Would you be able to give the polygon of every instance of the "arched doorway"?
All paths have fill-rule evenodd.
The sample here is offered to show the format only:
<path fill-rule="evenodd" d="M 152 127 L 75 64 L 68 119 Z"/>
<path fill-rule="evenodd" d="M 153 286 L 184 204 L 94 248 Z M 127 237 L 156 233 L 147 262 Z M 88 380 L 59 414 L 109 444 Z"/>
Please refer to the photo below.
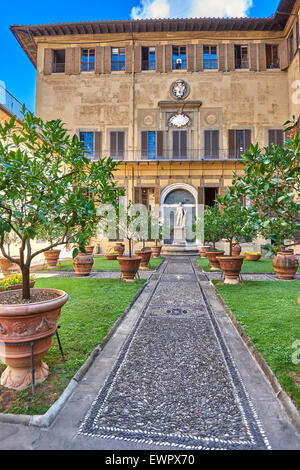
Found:
<path fill-rule="evenodd" d="M 162 191 L 161 198 L 161 215 L 164 225 L 168 227 L 170 235 L 169 238 L 164 241 L 167 244 L 173 242 L 173 231 L 175 223 L 175 214 L 179 203 L 182 203 L 187 213 L 186 220 L 186 241 L 189 243 L 195 242 L 192 228 L 195 216 L 198 216 L 196 203 L 197 197 L 197 191 L 191 186 L 184 184 L 175 184 L 166 188 Z"/>

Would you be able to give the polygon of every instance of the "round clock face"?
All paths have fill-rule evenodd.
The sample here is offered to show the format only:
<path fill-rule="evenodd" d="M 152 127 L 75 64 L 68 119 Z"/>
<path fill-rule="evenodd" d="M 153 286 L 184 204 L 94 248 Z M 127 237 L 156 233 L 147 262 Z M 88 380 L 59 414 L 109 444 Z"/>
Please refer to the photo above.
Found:
<path fill-rule="evenodd" d="M 175 127 L 179 128 L 188 126 L 189 124 L 190 126 L 190 117 L 185 114 L 177 114 L 172 116 L 171 116 L 169 120 L 169 125 Z"/>
<path fill-rule="evenodd" d="M 190 90 L 189 86 L 184 80 L 178 79 L 171 85 L 171 89 L 170 90 L 172 97 L 176 99 L 177 100 L 182 100 L 186 98 L 189 94 Z"/>

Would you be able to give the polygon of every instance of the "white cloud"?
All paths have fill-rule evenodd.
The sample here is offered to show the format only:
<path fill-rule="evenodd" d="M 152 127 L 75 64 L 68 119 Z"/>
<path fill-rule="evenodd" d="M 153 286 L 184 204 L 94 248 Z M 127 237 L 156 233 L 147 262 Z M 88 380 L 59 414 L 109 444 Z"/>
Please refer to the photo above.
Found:
<path fill-rule="evenodd" d="M 131 12 L 131 16 L 133 19 L 154 18 L 206 17 L 246 17 L 249 9 L 253 4 L 253 0 L 184 0 L 140 0 L 140 4 L 133 8 Z"/>

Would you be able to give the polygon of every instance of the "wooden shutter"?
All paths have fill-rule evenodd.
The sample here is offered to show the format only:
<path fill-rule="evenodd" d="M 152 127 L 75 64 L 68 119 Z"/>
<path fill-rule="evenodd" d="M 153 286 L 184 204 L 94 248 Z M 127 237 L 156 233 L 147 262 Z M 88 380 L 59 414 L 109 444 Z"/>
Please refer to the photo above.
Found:
<path fill-rule="evenodd" d="M 111 47 L 109 46 L 105 46 L 104 49 L 104 73 L 111 73 Z"/>
<path fill-rule="evenodd" d="M 226 68 L 226 64 L 225 49 L 225 44 L 221 43 L 220 43 L 218 47 L 219 53 L 219 71 L 224 72 L 225 72 Z"/>
<path fill-rule="evenodd" d="M 244 133 L 244 151 L 247 152 L 248 152 L 249 149 L 251 144 L 251 130 L 245 130 Z"/>
<path fill-rule="evenodd" d="M 193 44 L 188 44 L 187 51 L 187 70 L 190 72 L 194 72 L 195 70 L 195 45 Z"/>
<path fill-rule="evenodd" d="M 219 131 L 217 130 L 213 130 L 212 133 L 212 156 L 216 158 L 220 157 L 219 156 Z"/>
<path fill-rule="evenodd" d="M 142 68 L 141 65 L 143 64 L 141 63 L 142 59 L 141 54 L 142 54 L 141 50 L 141 46 L 135 46 L 134 49 L 134 72 L 137 73 L 141 72 Z"/>
<path fill-rule="evenodd" d="M 125 144 L 125 133 L 123 132 L 118 132 L 118 157 L 119 159 L 123 159 L 124 158 Z"/>
<path fill-rule="evenodd" d="M 210 157 L 211 155 L 211 131 L 209 130 L 205 130 L 204 133 L 204 157 Z"/>
<path fill-rule="evenodd" d="M 104 48 L 100 46 L 97 46 L 95 50 L 95 73 L 99 74 L 103 73 L 103 58 Z"/>
<path fill-rule="evenodd" d="M 250 67 L 249 67 L 251 71 L 256 71 L 258 70 L 257 61 L 257 44 L 255 43 L 250 43 L 249 48 Z"/>
<path fill-rule="evenodd" d="M 68 48 L 66 49 L 65 58 L 65 73 L 69 75 L 71 75 L 73 72 L 73 48 Z"/>
<path fill-rule="evenodd" d="M 148 132 L 146 131 L 142 131 L 141 136 L 141 156 L 143 160 L 147 160 L 148 158 Z"/>
<path fill-rule="evenodd" d="M 162 45 L 158 45 L 156 48 L 156 71 L 162 73 L 163 71 L 163 47 Z"/>
<path fill-rule="evenodd" d="M 283 131 L 279 129 L 277 130 L 269 130 L 268 133 L 269 140 L 268 145 L 274 144 L 276 145 L 283 146 L 284 139 L 283 132 Z"/>
<path fill-rule="evenodd" d="M 163 158 L 164 156 L 164 151 L 163 147 L 164 139 L 164 132 L 162 131 L 157 131 L 157 158 Z"/>
<path fill-rule="evenodd" d="M 95 147 L 94 154 L 95 152 L 94 158 L 97 159 L 101 158 L 102 156 L 102 133 L 97 131 L 96 133 L 95 131 Z"/>
<path fill-rule="evenodd" d="M 44 51 L 44 75 L 50 75 L 52 72 L 53 54 L 53 53 L 52 49 L 48 48 L 47 47 Z"/>
<path fill-rule="evenodd" d="M 235 141 L 236 143 L 235 134 L 235 130 L 230 129 L 228 132 L 228 134 L 229 158 L 235 158 L 236 156 L 236 148 Z"/>
<path fill-rule="evenodd" d="M 234 71 L 235 69 L 235 49 L 234 44 L 227 44 L 227 70 L 230 71 Z"/>
<path fill-rule="evenodd" d="M 173 131 L 172 135 L 173 141 L 173 158 L 178 158 L 179 156 L 179 132 L 181 131 Z"/>
<path fill-rule="evenodd" d="M 204 156 L 207 157 L 217 158 L 219 155 L 219 131 L 217 130 L 208 130 L 204 131 L 204 137 L 205 145 Z"/>
<path fill-rule="evenodd" d="M 204 198 L 205 200 L 204 194 L 205 196 L 204 190 L 205 192 L 204 187 L 198 187 L 198 204 L 200 205 L 204 205 Z"/>
<path fill-rule="evenodd" d="M 183 158 L 187 158 L 187 131 L 183 131 L 185 130 L 179 132 L 181 133 L 180 137 L 180 157 Z"/>
<path fill-rule="evenodd" d="M 133 52 L 133 48 L 131 45 L 127 45 L 125 49 L 125 72 L 130 73 L 132 73 Z"/>
<path fill-rule="evenodd" d="M 74 64 L 73 73 L 76 74 L 80 74 L 81 70 L 81 48 L 78 47 L 74 49 Z"/>
<path fill-rule="evenodd" d="M 268 133 L 268 145 L 270 146 L 271 144 L 275 144 L 276 140 L 275 130 L 269 130 Z"/>
<path fill-rule="evenodd" d="M 197 44 L 196 47 L 196 71 L 203 71 L 203 44 Z"/>
<path fill-rule="evenodd" d="M 172 45 L 165 45 L 165 72 L 167 73 L 172 71 Z"/>
<path fill-rule="evenodd" d="M 259 57 L 258 63 L 258 67 L 259 71 L 265 71 L 266 69 L 266 44 L 264 43 L 259 43 L 258 46 L 258 59 Z"/>
<path fill-rule="evenodd" d="M 117 132 L 112 131 L 110 134 L 110 153 L 112 158 L 116 157 L 117 151 Z"/>
<path fill-rule="evenodd" d="M 281 70 L 284 70 L 288 68 L 289 64 L 288 42 L 288 41 L 289 40 L 285 39 L 281 41 L 279 48 L 280 58 L 280 62 Z"/>

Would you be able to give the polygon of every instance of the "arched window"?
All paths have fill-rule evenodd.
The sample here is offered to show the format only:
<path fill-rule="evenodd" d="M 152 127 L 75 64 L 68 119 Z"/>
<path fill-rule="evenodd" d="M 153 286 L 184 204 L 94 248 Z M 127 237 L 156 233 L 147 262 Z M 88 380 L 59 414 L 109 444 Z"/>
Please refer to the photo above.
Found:
<path fill-rule="evenodd" d="M 192 194 L 189 192 L 185 190 L 181 189 L 177 189 L 172 191 L 167 195 L 165 199 L 164 204 L 171 205 L 178 205 L 180 202 L 185 205 L 186 204 L 193 205 L 195 204 L 195 200 Z"/>

